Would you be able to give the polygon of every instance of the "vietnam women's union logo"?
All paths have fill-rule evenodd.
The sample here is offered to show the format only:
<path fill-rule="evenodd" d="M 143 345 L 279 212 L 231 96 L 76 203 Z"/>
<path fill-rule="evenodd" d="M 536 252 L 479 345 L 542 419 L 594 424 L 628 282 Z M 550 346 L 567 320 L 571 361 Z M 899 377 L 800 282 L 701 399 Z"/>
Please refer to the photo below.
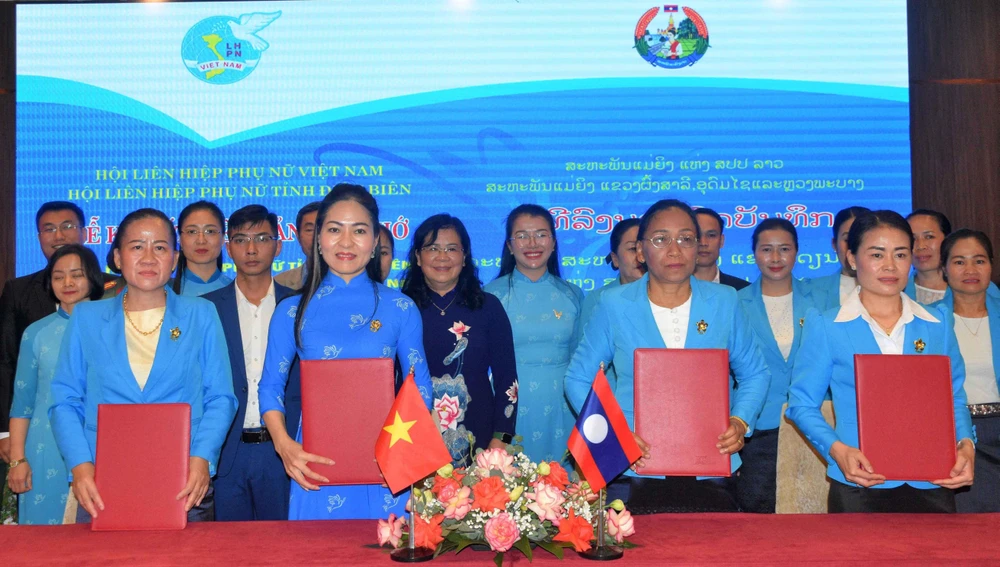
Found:
<path fill-rule="evenodd" d="M 675 69 L 693 65 L 703 57 L 710 46 L 707 26 L 703 18 L 694 10 L 686 6 L 680 8 L 686 17 L 675 25 L 675 15 L 679 15 L 679 7 L 675 5 L 666 5 L 661 8 L 653 7 L 646 11 L 637 23 L 634 34 L 635 48 L 641 57 L 652 65 L 664 68 Z"/>
<path fill-rule="evenodd" d="M 244 14 L 236 18 L 225 16 L 216 16 L 204 19 L 189 29 L 182 42 L 181 53 L 184 64 L 195 77 L 212 84 L 231 84 L 246 78 L 257 66 L 263 53 L 270 45 L 257 34 L 281 16 L 281 11 L 270 13 L 258 13 Z"/>

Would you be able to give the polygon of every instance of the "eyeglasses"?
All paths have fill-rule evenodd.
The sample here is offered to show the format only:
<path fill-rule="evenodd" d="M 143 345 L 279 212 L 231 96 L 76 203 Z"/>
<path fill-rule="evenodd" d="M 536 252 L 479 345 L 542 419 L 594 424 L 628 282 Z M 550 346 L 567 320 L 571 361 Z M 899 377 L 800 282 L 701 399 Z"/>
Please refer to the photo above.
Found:
<path fill-rule="evenodd" d="M 38 232 L 52 235 L 58 232 L 71 232 L 80 228 L 80 225 L 70 222 L 65 222 L 59 225 L 46 225 Z"/>
<path fill-rule="evenodd" d="M 433 245 L 428 245 L 420 248 L 421 252 L 429 254 L 433 256 L 443 253 L 449 256 L 459 255 L 463 253 L 463 249 L 456 246 L 451 246 L 443 247 L 435 244 Z"/>
<path fill-rule="evenodd" d="M 544 242 L 551 238 L 552 234 L 548 231 L 541 230 L 532 232 L 526 231 L 521 231 L 514 234 L 510 239 L 513 242 L 519 244 L 527 244 L 529 240 L 534 239 L 539 242 Z"/>
<path fill-rule="evenodd" d="M 182 234 L 188 237 L 192 238 L 196 238 L 200 234 L 204 235 L 207 238 L 213 238 L 218 236 L 222 233 L 219 229 L 213 228 L 198 229 L 196 228 L 189 228 L 181 231 Z"/>
<path fill-rule="evenodd" d="M 684 248 L 693 248 L 697 245 L 698 241 L 694 235 L 686 234 L 676 237 L 672 237 L 660 234 L 647 239 L 654 247 L 659 249 L 666 248 L 670 243 L 672 241 L 676 242 L 679 247 Z"/>
<path fill-rule="evenodd" d="M 240 246 L 244 246 L 248 244 L 252 241 L 260 245 L 264 244 L 270 241 L 277 241 L 279 237 L 265 234 L 261 234 L 253 236 L 240 235 L 230 238 L 230 243 Z"/>

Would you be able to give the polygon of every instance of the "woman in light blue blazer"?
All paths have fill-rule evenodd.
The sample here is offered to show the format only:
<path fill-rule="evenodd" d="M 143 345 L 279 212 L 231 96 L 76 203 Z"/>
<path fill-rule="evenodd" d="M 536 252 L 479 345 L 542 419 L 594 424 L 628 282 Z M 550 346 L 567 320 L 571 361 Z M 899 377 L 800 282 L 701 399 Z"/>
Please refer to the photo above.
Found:
<path fill-rule="evenodd" d="M 859 206 L 852 206 L 841 210 L 837 213 L 834 220 L 832 245 L 837 254 L 840 265 L 839 270 L 826 276 L 806 280 L 808 286 L 817 309 L 821 312 L 841 305 L 841 300 L 856 287 L 855 275 L 847 261 L 847 236 L 855 218 L 864 213 L 871 212 L 867 208 Z"/>
<path fill-rule="evenodd" d="M 992 273 L 993 249 L 991 241 L 983 232 L 960 228 L 946 237 L 940 247 L 945 278 L 952 293 L 938 304 L 954 314 L 955 321 L 954 328 L 966 370 L 965 392 L 973 426 L 977 434 L 975 484 L 955 491 L 957 512 L 979 513 L 1000 512 L 1000 299 L 993 292 L 997 288 L 989 281 Z"/>
<path fill-rule="evenodd" d="M 953 327 L 952 314 L 945 308 L 926 309 L 903 293 L 910 267 L 913 236 L 905 220 L 894 211 L 878 211 L 857 217 L 848 236 L 848 260 L 857 273 L 860 288 L 850 295 L 839 309 L 807 314 L 801 344 L 795 361 L 787 413 L 828 464 L 828 476 L 832 481 L 828 501 L 830 512 L 955 512 L 954 489 L 970 485 L 973 479 L 975 451 L 972 427 L 964 390 L 965 368 Z M 932 483 L 911 481 L 887 481 L 859 449 L 854 364 L 854 354 L 937 354 L 950 356 L 957 444 L 957 461 L 949 477 Z M 830 427 L 821 415 L 820 406 L 828 389 L 832 391 L 836 428 Z"/>
<path fill-rule="evenodd" d="M 770 382 L 763 408 L 756 424 L 756 429 L 740 453 L 743 463 L 736 484 L 737 499 L 742 512 L 774 513 L 776 504 L 776 483 L 779 428 L 783 406 L 787 401 L 793 361 L 800 343 L 802 325 L 807 311 L 814 306 L 807 284 L 794 278 L 791 273 L 796 264 L 798 245 L 797 232 L 793 224 L 784 218 L 765 219 L 756 227 L 752 236 L 752 247 L 760 276 L 754 283 L 738 292 L 741 304 L 750 322 L 770 373 Z"/>
<path fill-rule="evenodd" d="M 647 274 L 632 284 L 608 290 L 599 299 L 571 361 L 566 376 L 566 394 L 575 412 L 580 412 L 600 363 L 614 363 L 618 377 L 614 392 L 629 425 L 633 427 L 633 403 L 634 349 L 639 348 L 727 348 L 738 387 L 731 395 L 730 426 L 722 432 L 716 450 L 732 456 L 732 470 L 740 466 L 739 451 L 752 431 L 767 392 L 769 375 L 752 330 L 733 288 L 693 278 L 699 231 L 694 213 L 686 203 L 672 199 L 657 202 L 643 215 L 638 232 L 639 258 L 647 267 Z M 640 476 L 630 472 L 609 488 L 610 496 L 629 500 L 633 513 L 652 513 L 664 511 L 735 511 L 737 507 L 729 479 L 710 479 L 699 482 L 691 478 Z M 645 456 L 633 465 L 633 471 L 642 467 L 645 459 L 657 450 L 636 436 L 637 441 Z"/>
<path fill-rule="evenodd" d="M 212 519 L 210 484 L 223 442 L 237 409 L 223 328 L 212 304 L 200 298 L 179 296 L 165 287 L 176 262 L 176 235 L 170 219 L 156 209 L 140 209 L 124 217 L 112 244 L 113 260 L 126 282 L 125 292 L 121 296 L 77 306 L 68 322 L 52 386 L 53 405 L 48 409 L 56 442 L 72 475 L 72 488 L 80 506 L 77 521 L 87 522 L 105 509 L 93 478 L 97 430 L 97 409 L 99 404 L 154 403 L 188 403 L 191 407 L 191 440 L 189 478 L 178 499 L 184 498 L 190 521 Z"/>
<path fill-rule="evenodd" d="M 584 299 L 581 310 L 581 324 L 584 328 L 601 294 L 610 289 L 631 283 L 640 279 L 645 272 L 645 266 L 637 260 L 637 250 L 638 246 L 637 237 L 640 219 L 636 218 L 629 218 L 618 223 L 611 232 L 610 239 L 610 252 L 605 259 L 614 271 L 618 272 L 618 276 L 603 286 L 588 293 Z"/>

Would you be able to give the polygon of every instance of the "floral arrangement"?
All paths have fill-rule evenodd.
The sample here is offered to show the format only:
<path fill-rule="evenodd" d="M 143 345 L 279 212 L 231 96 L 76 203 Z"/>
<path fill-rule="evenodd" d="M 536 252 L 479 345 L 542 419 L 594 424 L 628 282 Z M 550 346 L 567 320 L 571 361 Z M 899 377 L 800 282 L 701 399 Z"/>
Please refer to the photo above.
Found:
<path fill-rule="evenodd" d="M 572 481 L 566 470 L 556 462 L 535 463 L 516 449 L 495 449 L 478 451 L 472 466 L 457 469 L 448 464 L 414 490 L 412 502 L 414 509 L 414 546 L 435 550 L 435 555 L 451 551 L 459 552 L 471 545 L 487 546 L 496 553 L 495 563 L 501 566 L 504 553 L 512 549 L 520 550 L 530 561 L 534 544 L 562 559 L 564 548 L 571 547 L 580 552 L 590 549 L 595 536 L 594 521 L 602 511 L 598 498 L 586 482 Z M 634 534 L 633 519 L 620 500 L 616 500 L 605 513 L 607 534 L 615 543 L 627 545 L 625 538 Z M 399 547 L 409 542 L 405 518 L 390 515 L 388 520 L 378 520 L 378 544 Z"/>

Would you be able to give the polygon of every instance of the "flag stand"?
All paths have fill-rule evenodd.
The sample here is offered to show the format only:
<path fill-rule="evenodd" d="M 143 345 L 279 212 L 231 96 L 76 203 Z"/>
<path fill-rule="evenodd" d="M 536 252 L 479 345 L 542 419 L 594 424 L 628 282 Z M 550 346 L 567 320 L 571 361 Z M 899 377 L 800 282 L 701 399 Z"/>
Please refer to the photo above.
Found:
<path fill-rule="evenodd" d="M 597 545 L 586 551 L 578 554 L 585 559 L 600 561 L 616 560 L 623 558 L 623 552 L 622 548 L 610 545 L 606 545 L 605 541 L 606 535 L 605 516 L 606 512 L 606 489 L 602 488 L 599 493 L 599 510 L 597 522 Z"/>
<path fill-rule="evenodd" d="M 393 551 L 390 556 L 393 561 L 411 563 L 428 561 L 434 558 L 434 551 L 423 547 L 419 548 L 415 547 L 415 522 L 414 518 L 416 514 L 414 496 L 414 485 L 411 484 L 409 497 L 410 511 L 408 519 L 408 524 L 409 534 L 407 547 L 398 549 Z"/>

